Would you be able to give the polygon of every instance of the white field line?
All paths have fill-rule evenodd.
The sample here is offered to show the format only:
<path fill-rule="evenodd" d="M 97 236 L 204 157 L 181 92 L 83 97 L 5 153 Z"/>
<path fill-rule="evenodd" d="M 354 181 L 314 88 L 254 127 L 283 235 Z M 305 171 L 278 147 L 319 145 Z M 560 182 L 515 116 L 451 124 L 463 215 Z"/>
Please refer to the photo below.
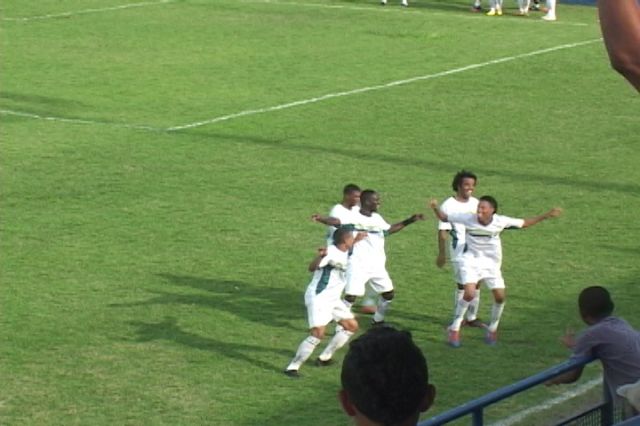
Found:
<path fill-rule="evenodd" d="M 448 76 L 497 64 L 504 63 L 557 51 L 591 44 L 602 41 L 602 38 L 598 38 L 581 42 L 566 44 L 522 54 L 500 58 L 480 63 L 473 64 L 440 72 L 390 82 L 384 84 L 364 87 L 351 90 L 326 94 L 321 96 L 258 109 L 251 109 L 231 114 L 220 116 L 205 120 L 167 128 L 166 131 L 174 131 L 194 128 L 229 120 L 241 117 L 286 109 L 310 104 L 320 102 L 331 99 L 381 90 L 425 80 Z"/>
<path fill-rule="evenodd" d="M 157 131 L 159 132 L 166 131 L 166 129 L 156 128 L 150 126 L 138 125 L 123 124 L 90 120 L 79 119 L 39 115 L 31 113 L 11 110 L 0 109 L 0 114 L 41 120 L 77 124 L 105 125 L 106 126 L 149 131 Z"/>
<path fill-rule="evenodd" d="M 368 7 L 364 6 L 339 5 L 319 3 L 303 3 L 287 1 L 273 0 L 242 0 L 243 2 L 257 4 L 264 3 L 277 5 L 337 9 L 383 13 L 402 13 L 406 15 L 420 16 L 423 17 L 430 15 L 453 17 L 460 19 L 472 19 L 477 21 L 482 20 L 494 24 L 497 22 L 505 22 L 554 25 L 581 26 L 579 27 L 590 26 L 586 23 L 560 21 L 548 22 L 541 19 L 526 19 L 526 17 L 516 17 L 519 19 L 513 19 L 493 18 L 485 17 L 483 13 L 478 14 L 471 13 L 465 14 L 447 13 L 430 10 L 428 7 L 419 9 L 411 8 L 393 7 L 395 6 L 382 7 L 378 5 Z"/>
<path fill-rule="evenodd" d="M 531 415 L 548 409 L 554 406 L 562 403 L 568 400 L 581 395 L 587 392 L 597 386 L 603 383 L 602 378 L 594 379 L 583 384 L 572 390 L 565 392 L 559 396 L 548 400 L 542 403 L 493 424 L 492 426 L 511 426 L 519 423 Z"/>
<path fill-rule="evenodd" d="M 23 21 L 42 20 L 58 18 L 64 18 L 78 15 L 103 12 L 140 7 L 159 5 L 172 2 L 174 0 L 158 0 L 160 1 L 132 3 L 109 7 L 99 8 L 95 8 L 51 14 L 39 15 L 23 17 L 3 17 L 2 20 L 9 21 Z"/>

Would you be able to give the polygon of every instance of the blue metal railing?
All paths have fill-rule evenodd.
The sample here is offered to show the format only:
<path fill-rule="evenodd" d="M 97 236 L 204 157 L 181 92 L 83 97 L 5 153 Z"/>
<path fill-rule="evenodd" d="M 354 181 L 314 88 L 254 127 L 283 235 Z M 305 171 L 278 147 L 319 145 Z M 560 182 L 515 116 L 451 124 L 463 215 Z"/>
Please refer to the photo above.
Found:
<path fill-rule="evenodd" d="M 583 357 L 578 359 L 564 362 L 544 371 L 502 388 L 476 399 L 463 404 L 453 409 L 438 415 L 428 420 L 419 423 L 418 426 L 439 426 L 468 415 L 472 415 L 472 426 L 483 426 L 483 412 L 485 407 L 500 401 L 545 382 L 555 377 L 579 367 L 583 366 L 595 360 L 595 357 Z"/>

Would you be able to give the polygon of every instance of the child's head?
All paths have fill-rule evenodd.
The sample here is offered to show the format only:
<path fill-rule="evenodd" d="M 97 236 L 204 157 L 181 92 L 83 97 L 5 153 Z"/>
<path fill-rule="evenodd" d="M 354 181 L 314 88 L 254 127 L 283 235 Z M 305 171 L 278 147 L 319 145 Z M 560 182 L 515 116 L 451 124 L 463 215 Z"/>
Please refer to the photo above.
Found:
<path fill-rule="evenodd" d="M 342 244 L 346 245 L 347 249 L 349 249 L 353 246 L 354 242 L 353 230 L 351 230 L 345 227 L 340 227 L 334 232 L 333 237 L 333 241 L 335 246 Z"/>
<path fill-rule="evenodd" d="M 608 291 L 604 287 L 598 286 L 592 286 L 583 289 L 579 296 L 578 304 L 581 316 L 586 323 L 595 323 L 608 316 L 614 311 L 614 304 Z"/>

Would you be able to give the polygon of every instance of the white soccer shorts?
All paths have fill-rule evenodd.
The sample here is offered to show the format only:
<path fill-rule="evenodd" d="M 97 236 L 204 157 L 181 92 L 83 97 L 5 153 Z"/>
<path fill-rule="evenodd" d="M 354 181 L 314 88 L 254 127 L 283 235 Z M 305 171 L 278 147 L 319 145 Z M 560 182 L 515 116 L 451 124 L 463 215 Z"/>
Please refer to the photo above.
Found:
<path fill-rule="evenodd" d="M 323 327 L 329 324 L 332 320 L 338 322 L 347 319 L 353 319 L 354 316 L 349 307 L 338 297 L 327 297 L 321 293 L 317 295 L 305 295 L 305 299 L 309 328 L 319 327 Z"/>
<path fill-rule="evenodd" d="M 345 294 L 361 297 L 365 294 L 365 283 L 370 282 L 371 287 L 375 292 L 379 294 L 391 291 L 394 289 L 393 284 L 387 271 L 383 269 L 376 271 L 368 271 L 357 268 L 348 268 L 347 273 L 347 284 L 345 290 Z"/>

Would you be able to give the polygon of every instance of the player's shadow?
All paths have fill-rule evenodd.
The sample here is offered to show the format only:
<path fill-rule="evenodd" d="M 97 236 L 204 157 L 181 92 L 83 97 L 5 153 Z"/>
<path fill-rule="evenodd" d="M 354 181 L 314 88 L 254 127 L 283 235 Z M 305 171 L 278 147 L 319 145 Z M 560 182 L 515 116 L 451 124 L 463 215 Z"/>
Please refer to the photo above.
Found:
<path fill-rule="evenodd" d="M 127 303 L 110 304 L 111 307 L 126 307 L 164 305 L 204 306 L 216 310 L 221 310 L 253 322 L 284 328 L 300 330 L 291 324 L 291 320 L 303 318 L 302 297 L 299 292 L 293 292 L 287 289 L 265 286 L 257 286 L 244 282 L 168 274 L 157 274 L 160 278 L 172 285 L 194 289 L 199 293 L 189 293 L 175 291 L 155 290 L 150 291 L 154 296 L 146 300 Z M 291 303 L 292 299 L 300 299 L 298 303 Z"/>
<path fill-rule="evenodd" d="M 32 113 L 39 113 L 45 115 L 51 115 L 55 114 L 55 110 L 63 110 L 67 112 L 74 109 L 79 110 L 83 110 L 87 108 L 86 104 L 79 101 L 67 99 L 45 96 L 37 94 L 21 93 L 2 91 L 0 94 L 0 101 L 2 105 L 8 108 L 25 109 Z"/>
<path fill-rule="evenodd" d="M 137 321 L 129 322 L 130 325 L 136 328 L 137 342 L 146 342 L 163 340 L 173 342 L 196 349 L 212 352 L 231 359 L 244 361 L 266 370 L 281 371 L 281 366 L 268 363 L 263 359 L 272 359 L 274 354 L 279 356 L 274 359 L 286 358 L 292 354 L 290 350 L 281 350 L 264 346 L 228 342 L 203 336 L 183 330 L 178 324 L 175 317 L 166 317 L 162 322 L 145 322 Z"/>

